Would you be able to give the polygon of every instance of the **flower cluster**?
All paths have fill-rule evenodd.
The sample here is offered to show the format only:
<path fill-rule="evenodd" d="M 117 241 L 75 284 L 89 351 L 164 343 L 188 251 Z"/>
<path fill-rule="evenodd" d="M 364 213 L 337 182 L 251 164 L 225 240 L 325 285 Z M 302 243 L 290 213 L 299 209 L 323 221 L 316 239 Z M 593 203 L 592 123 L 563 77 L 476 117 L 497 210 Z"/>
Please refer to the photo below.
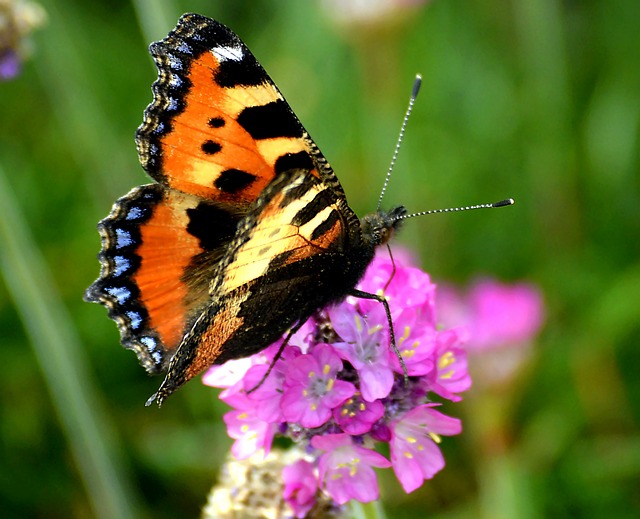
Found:
<path fill-rule="evenodd" d="M 12 79 L 19 74 L 24 57 L 30 53 L 28 36 L 33 30 L 43 24 L 46 18 L 46 14 L 43 8 L 37 3 L 26 0 L 0 0 L 0 81 Z"/>
<path fill-rule="evenodd" d="M 476 391 L 491 387 L 499 388 L 501 392 L 505 390 L 504 384 L 518 383 L 522 371 L 529 363 L 533 354 L 533 340 L 542 326 L 544 318 L 544 307 L 542 295 L 537 287 L 529 283 L 504 284 L 492 279 L 485 278 L 475 282 L 464 292 L 448 286 L 439 287 L 437 304 L 439 311 L 439 322 L 447 326 L 455 326 L 464 338 L 465 347 L 469 355 Z"/>
<path fill-rule="evenodd" d="M 388 319 L 383 305 L 375 300 L 348 298 L 342 303 L 324 310 L 308 320 L 291 339 L 268 376 L 264 379 L 281 342 L 254 356 L 211 368 L 203 380 L 208 385 L 225 388 L 220 398 L 233 408 L 224 417 L 228 433 L 235 441 L 231 453 L 238 459 L 245 459 L 262 449 L 268 454 L 276 435 L 288 437 L 306 453 L 283 470 L 284 497 L 297 517 L 303 517 L 313 506 L 321 489 L 340 505 L 352 499 L 367 502 L 378 499 L 379 492 L 374 468 L 392 468 L 405 491 L 412 492 L 444 467 L 444 459 L 438 445 L 441 436 L 461 433 L 461 421 L 441 413 L 433 399 L 434 395 L 454 402 L 460 400 L 459 394 L 471 386 L 459 330 L 436 328 L 435 286 L 425 272 L 396 260 L 395 268 L 390 260 L 378 255 L 372 263 L 358 288 L 369 293 L 384 294 L 389 304 L 397 345 L 409 378 L 405 380 L 402 365 L 391 346 Z M 376 444 L 388 444 L 390 460 L 375 450 Z"/>

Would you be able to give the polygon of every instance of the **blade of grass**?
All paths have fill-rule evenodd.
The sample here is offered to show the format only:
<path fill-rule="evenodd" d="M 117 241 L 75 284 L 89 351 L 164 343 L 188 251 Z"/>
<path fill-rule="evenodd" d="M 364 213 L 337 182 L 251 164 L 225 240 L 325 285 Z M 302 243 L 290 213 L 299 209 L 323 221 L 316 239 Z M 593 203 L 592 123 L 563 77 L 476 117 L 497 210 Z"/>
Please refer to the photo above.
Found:
<path fill-rule="evenodd" d="M 129 478 L 121 465 L 121 459 L 114 441 L 114 428 L 110 422 L 97 395 L 84 353 L 70 317 L 66 311 L 42 256 L 33 239 L 0 166 L 0 270 L 17 308 L 39 363 L 70 448 L 87 491 L 96 518 L 105 519 L 124 519 L 138 517 L 136 500 Z"/>

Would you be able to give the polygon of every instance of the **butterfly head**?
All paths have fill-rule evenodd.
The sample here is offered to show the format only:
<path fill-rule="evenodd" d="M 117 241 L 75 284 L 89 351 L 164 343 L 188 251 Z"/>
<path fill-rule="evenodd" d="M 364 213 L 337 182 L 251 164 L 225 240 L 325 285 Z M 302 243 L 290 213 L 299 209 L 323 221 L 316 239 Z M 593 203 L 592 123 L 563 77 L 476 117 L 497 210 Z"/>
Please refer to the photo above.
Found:
<path fill-rule="evenodd" d="M 367 215 L 362 218 L 361 223 L 363 240 L 373 248 L 379 245 L 385 244 L 389 241 L 400 224 L 403 216 L 407 214 L 407 209 L 403 206 L 397 206 L 386 212 L 379 210 L 373 213 Z"/>

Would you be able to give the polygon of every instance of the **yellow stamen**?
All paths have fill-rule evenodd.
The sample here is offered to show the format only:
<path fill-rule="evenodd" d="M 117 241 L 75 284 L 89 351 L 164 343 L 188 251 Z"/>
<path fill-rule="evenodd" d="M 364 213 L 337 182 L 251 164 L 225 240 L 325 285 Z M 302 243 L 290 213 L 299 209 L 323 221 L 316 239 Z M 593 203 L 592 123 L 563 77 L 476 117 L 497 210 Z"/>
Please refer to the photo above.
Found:
<path fill-rule="evenodd" d="M 440 357 L 438 361 L 438 365 L 439 369 L 443 369 L 456 361 L 455 357 L 453 353 L 449 351 L 448 351 Z"/>
<path fill-rule="evenodd" d="M 410 332 L 410 328 L 409 326 L 405 326 L 403 335 L 397 340 L 397 344 L 399 348 L 403 343 L 409 336 Z"/>
<path fill-rule="evenodd" d="M 429 432 L 428 435 L 432 438 L 434 442 L 438 444 L 441 443 L 441 437 L 437 434 L 433 432 Z"/>
<path fill-rule="evenodd" d="M 368 335 L 372 335 L 382 329 L 382 325 L 378 324 L 378 325 L 371 327 L 368 331 Z"/>
<path fill-rule="evenodd" d="M 360 318 L 360 316 L 356 315 L 355 318 L 355 322 L 357 331 L 360 332 L 362 331 L 362 322 Z"/>

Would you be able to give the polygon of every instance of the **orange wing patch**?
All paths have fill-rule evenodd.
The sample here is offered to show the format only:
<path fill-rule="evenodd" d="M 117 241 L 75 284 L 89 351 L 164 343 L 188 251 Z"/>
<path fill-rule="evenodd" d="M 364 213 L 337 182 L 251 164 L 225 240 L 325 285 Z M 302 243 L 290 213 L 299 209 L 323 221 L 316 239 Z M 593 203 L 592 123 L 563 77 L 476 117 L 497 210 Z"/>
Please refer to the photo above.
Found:
<path fill-rule="evenodd" d="M 153 215 L 140 229 L 140 245 L 135 252 L 140 258 L 140 266 L 132 278 L 137 285 L 141 295 L 140 299 L 149 314 L 149 327 L 157 331 L 166 349 L 170 351 L 175 349 L 183 337 L 188 316 L 193 309 L 203 302 L 202 299 L 193 301 L 188 298 L 188 286 L 181 280 L 183 275 L 193 258 L 204 251 L 197 238 L 187 232 L 189 221 L 187 210 L 195 210 L 201 200 L 197 198 L 174 191 L 166 191 L 163 200 L 154 208 Z"/>
<path fill-rule="evenodd" d="M 219 68 L 219 62 L 211 52 L 206 52 L 191 63 L 188 78 L 192 84 L 183 102 L 186 108 L 172 120 L 173 130 L 161 139 L 163 166 L 169 185 L 176 189 L 204 197 L 217 199 L 234 197 L 253 201 L 274 177 L 274 160 L 270 164 L 259 151 L 257 143 L 236 120 L 244 107 L 264 104 L 278 99 L 278 93 L 267 85 L 263 85 L 249 89 L 224 89 L 214 83 L 214 71 Z M 247 177 L 247 187 L 231 192 L 224 191 L 224 173 L 231 163 L 234 167 L 254 177 Z"/>
<path fill-rule="evenodd" d="M 141 162 L 154 179 L 175 189 L 208 199 L 245 204 L 251 204 L 278 174 L 293 169 L 305 169 L 317 177 L 317 153 L 308 135 L 276 87 L 250 52 L 236 36 L 215 26 L 196 23 L 182 23 L 164 41 L 153 44 L 150 49 L 160 71 L 159 79 L 153 84 L 154 100 L 145 113 L 145 119 L 138 131 L 137 140 Z M 214 47 L 203 46 L 201 33 L 207 30 L 209 38 L 219 42 Z"/>

